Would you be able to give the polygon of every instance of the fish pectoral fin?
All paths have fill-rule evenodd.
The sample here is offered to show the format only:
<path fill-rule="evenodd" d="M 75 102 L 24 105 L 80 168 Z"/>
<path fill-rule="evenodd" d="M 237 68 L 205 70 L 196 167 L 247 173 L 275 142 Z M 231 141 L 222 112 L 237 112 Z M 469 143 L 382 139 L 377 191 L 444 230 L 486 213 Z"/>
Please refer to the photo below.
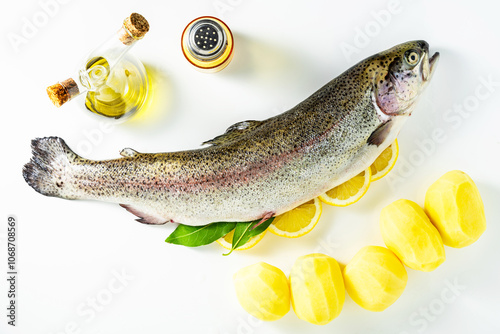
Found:
<path fill-rule="evenodd" d="M 252 227 L 252 229 L 254 229 L 263 223 L 268 220 L 275 215 L 275 212 L 266 212 L 262 218 L 257 224 Z"/>
<path fill-rule="evenodd" d="M 224 134 L 218 136 L 210 140 L 203 142 L 203 144 L 209 144 L 215 146 L 226 144 L 232 142 L 237 139 L 261 125 L 263 121 L 248 120 L 240 122 L 234 124 L 229 127 Z"/>
<path fill-rule="evenodd" d="M 372 133 L 368 139 L 367 142 L 369 144 L 380 146 L 385 140 L 389 134 L 391 130 L 392 124 L 393 126 L 392 120 L 390 120 L 382 124 L 374 131 Z"/>
<path fill-rule="evenodd" d="M 133 157 L 139 154 L 141 154 L 140 153 L 130 148 L 125 148 L 120 151 L 120 155 L 124 157 Z"/>
<path fill-rule="evenodd" d="M 168 220 L 165 219 L 145 212 L 132 206 L 133 205 L 123 204 L 118 204 L 122 207 L 139 218 L 135 220 L 139 222 L 145 224 L 160 225 L 165 224 Z"/>

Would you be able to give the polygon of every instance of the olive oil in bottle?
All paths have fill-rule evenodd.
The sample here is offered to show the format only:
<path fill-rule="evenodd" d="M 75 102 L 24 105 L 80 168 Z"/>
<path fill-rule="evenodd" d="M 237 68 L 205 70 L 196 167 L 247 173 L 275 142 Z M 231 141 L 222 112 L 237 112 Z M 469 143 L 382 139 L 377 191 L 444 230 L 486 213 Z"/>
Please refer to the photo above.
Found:
<path fill-rule="evenodd" d="M 47 88 L 47 92 L 51 100 L 58 107 L 86 91 L 85 107 L 89 110 L 99 115 L 111 118 L 124 119 L 138 111 L 144 104 L 148 94 L 149 82 L 146 70 L 143 65 L 138 59 L 128 52 L 133 45 L 144 36 L 149 29 L 149 25 L 145 18 L 134 12 L 124 22 L 117 34 L 112 37 L 90 54 L 76 75 Z"/>
<path fill-rule="evenodd" d="M 148 78 L 146 70 L 141 62 L 136 58 L 127 53 L 108 75 L 104 83 L 95 90 L 91 90 L 87 92 L 85 103 L 86 108 L 95 113 L 106 117 L 119 118 L 134 114 L 141 108 L 146 100 L 148 93 Z M 106 68 L 110 68 L 105 58 L 100 57 L 91 61 L 87 65 L 87 70 L 93 68 L 100 66 Z"/>

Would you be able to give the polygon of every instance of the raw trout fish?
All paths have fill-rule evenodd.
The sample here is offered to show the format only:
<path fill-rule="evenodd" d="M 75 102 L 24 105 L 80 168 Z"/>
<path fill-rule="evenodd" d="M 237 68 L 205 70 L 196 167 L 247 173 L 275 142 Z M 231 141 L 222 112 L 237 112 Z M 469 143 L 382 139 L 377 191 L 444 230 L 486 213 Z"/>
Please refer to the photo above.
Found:
<path fill-rule="evenodd" d="M 29 185 L 43 195 L 71 199 L 97 200 L 117 203 L 138 217 L 140 222 L 150 224 L 163 224 L 167 222 L 176 222 L 188 225 L 202 225 L 214 222 L 230 221 L 235 222 L 263 219 L 286 212 L 318 196 L 355 176 L 370 166 L 382 151 L 394 141 L 401 128 L 412 112 L 420 95 L 432 77 L 439 55 L 429 56 L 429 45 L 424 41 L 410 41 L 374 55 L 358 63 L 325 85 L 300 104 L 281 114 L 262 121 L 245 121 L 232 125 L 224 134 L 206 142 L 207 146 L 199 149 L 167 153 L 140 153 L 129 148 L 122 150 L 120 159 L 96 161 L 83 158 L 72 151 L 60 137 L 35 138 L 31 143 L 33 156 L 23 169 L 23 176 Z"/>

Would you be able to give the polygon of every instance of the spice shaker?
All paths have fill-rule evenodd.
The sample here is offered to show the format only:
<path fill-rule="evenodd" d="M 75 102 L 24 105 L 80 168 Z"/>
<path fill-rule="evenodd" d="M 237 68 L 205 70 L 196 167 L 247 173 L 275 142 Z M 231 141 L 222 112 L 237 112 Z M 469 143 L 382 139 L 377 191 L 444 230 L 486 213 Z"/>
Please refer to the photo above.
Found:
<path fill-rule="evenodd" d="M 217 72 L 225 68 L 230 62 L 233 56 L 234 43 L 232 33 L 226 24 L 217 18 L 209 16 L 203 16 L 192 21 L 187 25 L 182 34 L 181 41 L 182 50 L 185 57 L 197 70 L 208 73 L 212 73 Z"/>

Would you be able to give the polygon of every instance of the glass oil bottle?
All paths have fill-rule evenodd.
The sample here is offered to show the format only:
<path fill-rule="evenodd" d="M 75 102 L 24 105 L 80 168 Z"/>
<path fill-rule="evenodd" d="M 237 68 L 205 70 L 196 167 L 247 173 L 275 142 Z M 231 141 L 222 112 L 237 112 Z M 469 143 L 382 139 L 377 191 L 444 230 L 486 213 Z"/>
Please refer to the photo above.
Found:
<path fill-rule="evenodd" d="M 129 117 L 142 107 L 147 98 L 149 85 L 147 73 L 142 62 L 128 52 L 138 40 L 142 39 L 149 29 L 149 25 L 146 19 L 140 14 L 134 13 L 125 19 L 119 31 L 99 47 L 92 51 L 80 67 L 76 74 L 70 78 L 48 87 L 47 92 L 53 103 L 58 107 L 83 93 L 86 93 L 85 105 L 87 109 L 95 113 L 109 118 L 122 119 Z"/>

